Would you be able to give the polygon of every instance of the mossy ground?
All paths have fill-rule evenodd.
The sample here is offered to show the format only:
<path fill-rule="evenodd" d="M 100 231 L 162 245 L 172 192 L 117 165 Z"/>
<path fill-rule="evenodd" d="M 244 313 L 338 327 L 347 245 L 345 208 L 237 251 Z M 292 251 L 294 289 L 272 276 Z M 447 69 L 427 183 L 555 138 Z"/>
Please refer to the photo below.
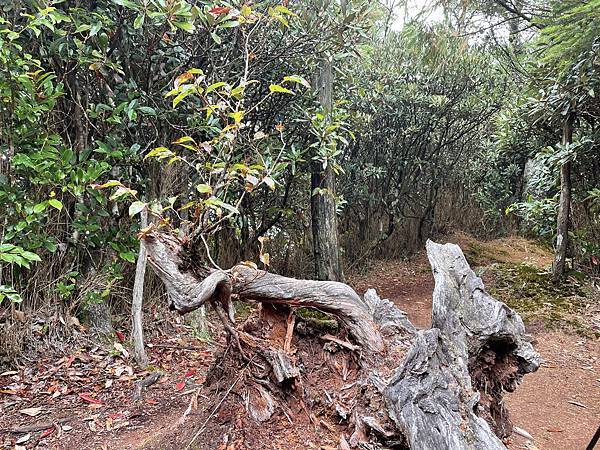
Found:
<path fill-rule="evenodd" d="M 600 330 L 592 321 L 586 320 L 586 314 L 590 307 L 597 304 L 598 300 L 589 281 L 583 273 L 574 271 L 568 274 L 560 285 L 552 282 L 550 273 L 531 264 L 497 263 L 488 267 L 488 272 L 491 279 L 490 288 L 490 293 L 520 313 L 524 320 L 529 323 L 542 323 L 547 329 L 569 328 L 581 334 L 600 336 Z"/>

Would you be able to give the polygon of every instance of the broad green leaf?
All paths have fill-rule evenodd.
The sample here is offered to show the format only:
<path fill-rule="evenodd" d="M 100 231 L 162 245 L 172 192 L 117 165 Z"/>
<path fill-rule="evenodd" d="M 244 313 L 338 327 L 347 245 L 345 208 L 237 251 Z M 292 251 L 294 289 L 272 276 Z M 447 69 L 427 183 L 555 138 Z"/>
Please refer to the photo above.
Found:
<path fill-rule="evenodd" d="M 262 181 L 272 190 L 275 190 L 275 183 L 273 179 L 269 177 L 265 177 Z"/>
<path fill-rule="evenodd" d="M 137 201 L 135 201 L 130 205 L 129 210 L 129 216 L 132 217 L 139 213 L 147 206 L 145 202 Z"/>
<path fill-rule="evenodd" d="M 212 188 L 210 185 L 204 184 L 200 184 L 196 186 L 196 190 L 200 193 L 212 193 Z"/>
<path fill-rule="evenodd" d="M 215 43 L 220 44 L 222 43 L 222 41 L 220 37 L 214 32 L 211 32 L 210 35 L 212 39 L 213 39 Z"/>
<path fill-rule="evenodd" d="M 116 180 L 111 180 L 103 184 L 97 185 L 99 184 L 93 184 L 92 187 L 94 189 L 102 189 L 110 187 L 122 185 L 120 184 L 122 183 Z"/>
<path fill-rule="evenodd" d="M 195 27 L 194 27 L 193 23 L 189 22 L 173 22 L 173 25 L 178 28 L 190 33 L 194 31 Z"/>
<path fill-rule="evenodd" d="M 285 76 L 282 80 L 292 82 L 303 85 L 304 87 L 309 88 L 311 87 L 310 83 L 307 80 L 300 76 L 295 75 L 291 75 L 289 76 Z"/>
<path fill-rule="evenodd" d="M 28 251 L 23 251 L 21 254 L 22 257 L 30 261 L 35 261 L 40 262 L 41 260 L 41 258 L 35 253 Z"/>
<path fill-rule="evenodd" d="M 145 155 L 144 159 L 151 158 L 153 157 L 159 159 L 170 158 L 176 156 L 174 152 L 165 147 L 157 147 L 152 150 Z"/>
<path fill-rule="evenodd" d="M 294 92 L 277 84 L 270 84 L 269 88 L 270 92 L 274 92 L 283 93 L 294 95 Z"/>
<path fill-rule="evenodd" d="M 134 22 L 134 29 L 138 29 L 142 27 L 144 23 L 145 18 L 145 14 L 141 13 L 136 18 Z"/>
<path fill-rule="evenodd" d="M 118 5 L 124 6 L 128 8 L 137 10 L 139 7 L 136 3 L 135 1 L 129 0 L 113 0 L 113 4 L 114 3 Z"/>
<path fill-rule="evenodd" d="M 125 252 L 121 252 L 119 253 L 119 257 L 129 262 L 134 263 L 135 261 L 135 253 L 131 251 L 127 251 Z"/>
<path fill-rule="evenodd" d="M 34 206 L 33 211 L 36 213 L 40 213 L 44 211 L 46 209 L 47 205 L 46 203 L 39 203 Z"/>
<path fill-rule="evenodd" d="M 195 142 L 193 138 L 189 136 L 184 136 L 171 143 L 176 144 L 182 144 L 188 142 Z"/>
<path fill-rule="evenodd" d="M 235 123 L 236 124 L 240 124 L 244 114 L 244 111 L 236 111 L 232 113 L 227 114 L 229 115 L 228 116 L 234 119 Z"/>
<path fill-rule="evenodd" d="M 227 85 L 228 83 L 222 81 L 211 84 L 207 87 L 205 92 L 208 94 L 209 93 L 219 88 Z"/>
<path fill-rule="evenodd" d="M 49 205 L 60 211 L 60 209 L 61 211 L 63 206 L 62 204 L 59 200 L 55 199 L 49 199 L 48 202 Z"/>

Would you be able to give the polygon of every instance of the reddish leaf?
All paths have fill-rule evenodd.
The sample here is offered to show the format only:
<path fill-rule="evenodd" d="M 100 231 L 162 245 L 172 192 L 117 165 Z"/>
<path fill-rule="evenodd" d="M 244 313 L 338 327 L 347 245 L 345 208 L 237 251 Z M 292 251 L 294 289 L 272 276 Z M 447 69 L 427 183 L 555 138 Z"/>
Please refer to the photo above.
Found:
<path fill-rule="evenodd" d="M 593 256 L 592 255 L 591 260 L 594 265 L 599 265 L 600 263 L 599 259 L 595 256 Z"/>
<path fill-rule="evenodd" d="M 180 391 L 184 389 L 186 385 L 185 381 L 181 381 L 177 383 L 175 387 L 177 391 Z"/>
<path fill-rule="evenodd" d="M 174 88 L 176 89 L 183 84 L 192 78 L 193 78 L 193 74 L 190 72 L 184 72 L 184 73 L 180 75 L 175 79 L 174 84 Z"/>
<path fill-rule="evenodd" d="M 48 436 L 54 432 L 55 428 L 53 427 L 51 428 L 49 428 L 42 433 L 40 437 L 40 439 L 42 439 Z"/>
<path fill-rule="evenodd" d="M 117 337 L 120 342 L 124 342 L 125 340 L 125 336 L 123 332 L 119 331 L 117 331 L 116 334 Z"/>
<path fill-rule="evenodd" d="M 114 420 L 121 418 L 123 415 L 123 413 L 112 413 L 108 415 L 109 417 L 110 418 Z"/>
<path fill-rule="evenodd" d="M 221 7 L 214 7 L 208 11 L 211 13 L 217 15 L 226 14 L 230 12 L 231 8 L 232 7 L 223 6 L 219 6 Z"/>
<path fill-rule="evenodd" d="M 190 369 L 185 375 L 186 379 L 187 378 L 193 377 L 196 373 L 196 370 L 194 369 Z"/>
<path fill-rule="evenodd" d="M 78 395 L 81 399 L 89 403 L 94 404 L 101 405 L 103 401 L 93 398 L 90 394 L 82 393 Z"/>
<path fill-rule="evenodd" d="M 146 402 L 151 405 L 155 405 L 159 403 L 155 400 L 151 399 L 147 399 Z"/>

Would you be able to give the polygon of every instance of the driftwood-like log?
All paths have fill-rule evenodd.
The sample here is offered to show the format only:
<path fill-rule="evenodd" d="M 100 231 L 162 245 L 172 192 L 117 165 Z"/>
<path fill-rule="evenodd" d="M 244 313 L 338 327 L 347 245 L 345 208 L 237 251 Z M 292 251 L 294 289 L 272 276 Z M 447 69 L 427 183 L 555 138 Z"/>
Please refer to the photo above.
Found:
<path fill-rule="evenodd" d="M 315 308 L 324 312 L 333 314 L 341 320 L 359 344 L 371 352 L 379 352 L 383 350 L 383 342 L 367 306 L 354 290 L 344 283 L 324 281 L 299 280 L 270 273 L 244 265 L 237 265 L 232 268 L 233 290 L 241 299 L 249 299 L 266 303 L 279 304 L 290 306 Z"/>
<path fill-rule="evenodd" d="M 229 303 L 229 296 L 232 290 L 241 299 L 291 306 L 310 307 L 335 315 L 344 323 L 357 342 L 368 352 L 379 352 L 383 350 L 383 342 L 379 333 L 374 324 L 367 306 L 353 289 L 343 283 L 335 282 L 292 279 L 260 270 L 244 265 L 237 265 L 228 271 L 207 271 L 208 275 L 202 281 L 191 271 L 183 270 L 182 247 L 179 241 L 174 237 L 162 234 L 149 234 L 145 238 L 149 261 L 165 285 L 168 293 L 172 308 L 182 313 L 194 310 L 209 300 L 219 300 L 223 303 Z"/>
<path fill-rule="evenodd" d="M 165 285 L 169 298 L 171 308 L 183 314 L 195 310 L 210 300 L 220 300 L 229 298 L 231 288 L 229 281 L 229 277 L 226 272 L 217 270 L 210 272 L 204 268 L 205 278 L 201 279 L 193 271 L 183 269 L 184 265 L 183 257 L 185 253 L 179 240 L 171 235 L 152 233 L 144 237 L 149 262 Z"/>
<path fill-rule="evenodd" d="M 293 279 L 262 271 L 246 265 L 237 265 L 228 271 L 212 270 L 189 263 L 179 239 L 155 233 L 144 237 L 150 262 L 166 286 L 172 307 L 182 313 L 195 309 L 210 300 L 230 335 L 247 349 L 269 363 L 273 383 L 255 377 L 255 387 L 249 394 L 248 412 L 257 421 L 267 421 L 286 396 L 276 392 L 290 381 L 303 376 L 289 350 L 293 325 L 287 308 L 263 307 L 263 313 L 274 313 L 267 319 L 280 323 L 279 342 L 271 341 L 269 336 L 255 337 L 249 332 L 235 328 L 232 317 L 225 319 L 222 309 L 229 306 L 231 293 L 239 299 L 289 307 L 311 307 L 333 315 L 341 321 L 365 355 L 355 382 L 365 396 L 377 397 L 356 403 L 352 411 L 338 405 L 343 417 L 352 417 L 353 431 L 350 446 L 379 441 L 421 450 L 505 449 L 501 439 L 511 434 L 511 426 L 502 399 L 503 392 L 514 390 L 524 374 L 537 370 L 540 360 L 527 338 L 522 320 L 515 312 L 486 293 L 482 282 L 470 268 L 458 245 L 427 243 L 427 252 L 435 277 L 431 330 L 418 331 L 395 305 L 369 289 L 362 299 L 348 286 L 342 283 Z M 351 353 L 355 347 L 349 343 L 340 347 Z"/>
<path fill-rule="evenodd" d="M 434 273 L 435 283 L 433 302 L 432 329 L 418 333 L 413 345 L 402 366 L 390 382 L 384 395 L 392 418 L 407 439 L 411 449 L 474 449 L 489 450 L 506 448 L 499 438 L 510 434 L 510 423 L 502 402 L 502 390 L 513 390 L 524 374 L 537 370 L 540 364 L 539 357 L 527 339 L 522 319 L 512 310 L 486 293 L 481 280 L 470 268 L 459 247 L 452 244 L 441 245 L 428 241 L 427 252 Z"/>

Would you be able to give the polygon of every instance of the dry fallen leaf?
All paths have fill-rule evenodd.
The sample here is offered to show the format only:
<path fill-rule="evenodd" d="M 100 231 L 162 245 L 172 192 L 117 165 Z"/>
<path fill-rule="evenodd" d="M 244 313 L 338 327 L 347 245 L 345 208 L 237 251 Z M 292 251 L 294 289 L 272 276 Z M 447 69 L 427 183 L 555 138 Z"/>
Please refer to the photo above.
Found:
<path fill-rule="evenodd" d="M 67 432 L 72 430 L 74 428 L 71 426 L 67 425 L 63 425 L 62 428 L 63 431 Z"/>
<path fill-rule="evenodd" d="M 33 417 L 34 417 L 41 413 L 41 408 L 25 408 L 27 409 L 20 410 L 20 413 Z"/>
<path fill-rule="evenodd" d="M 115 342 L 114 345 L 115 350 L 116 350 L 121 353 L 124 358 L 128 358 L 129 357 L 129 353 L 128 352 L 124 347 L 123 345 L 117 342 Z"/>
<path fill-rule="evenodd" d="M 15 444 L 21 444 L 25 443 L 31 438 L 31 434 L 29 433 L 25 435 L 16 440 Z"/>

